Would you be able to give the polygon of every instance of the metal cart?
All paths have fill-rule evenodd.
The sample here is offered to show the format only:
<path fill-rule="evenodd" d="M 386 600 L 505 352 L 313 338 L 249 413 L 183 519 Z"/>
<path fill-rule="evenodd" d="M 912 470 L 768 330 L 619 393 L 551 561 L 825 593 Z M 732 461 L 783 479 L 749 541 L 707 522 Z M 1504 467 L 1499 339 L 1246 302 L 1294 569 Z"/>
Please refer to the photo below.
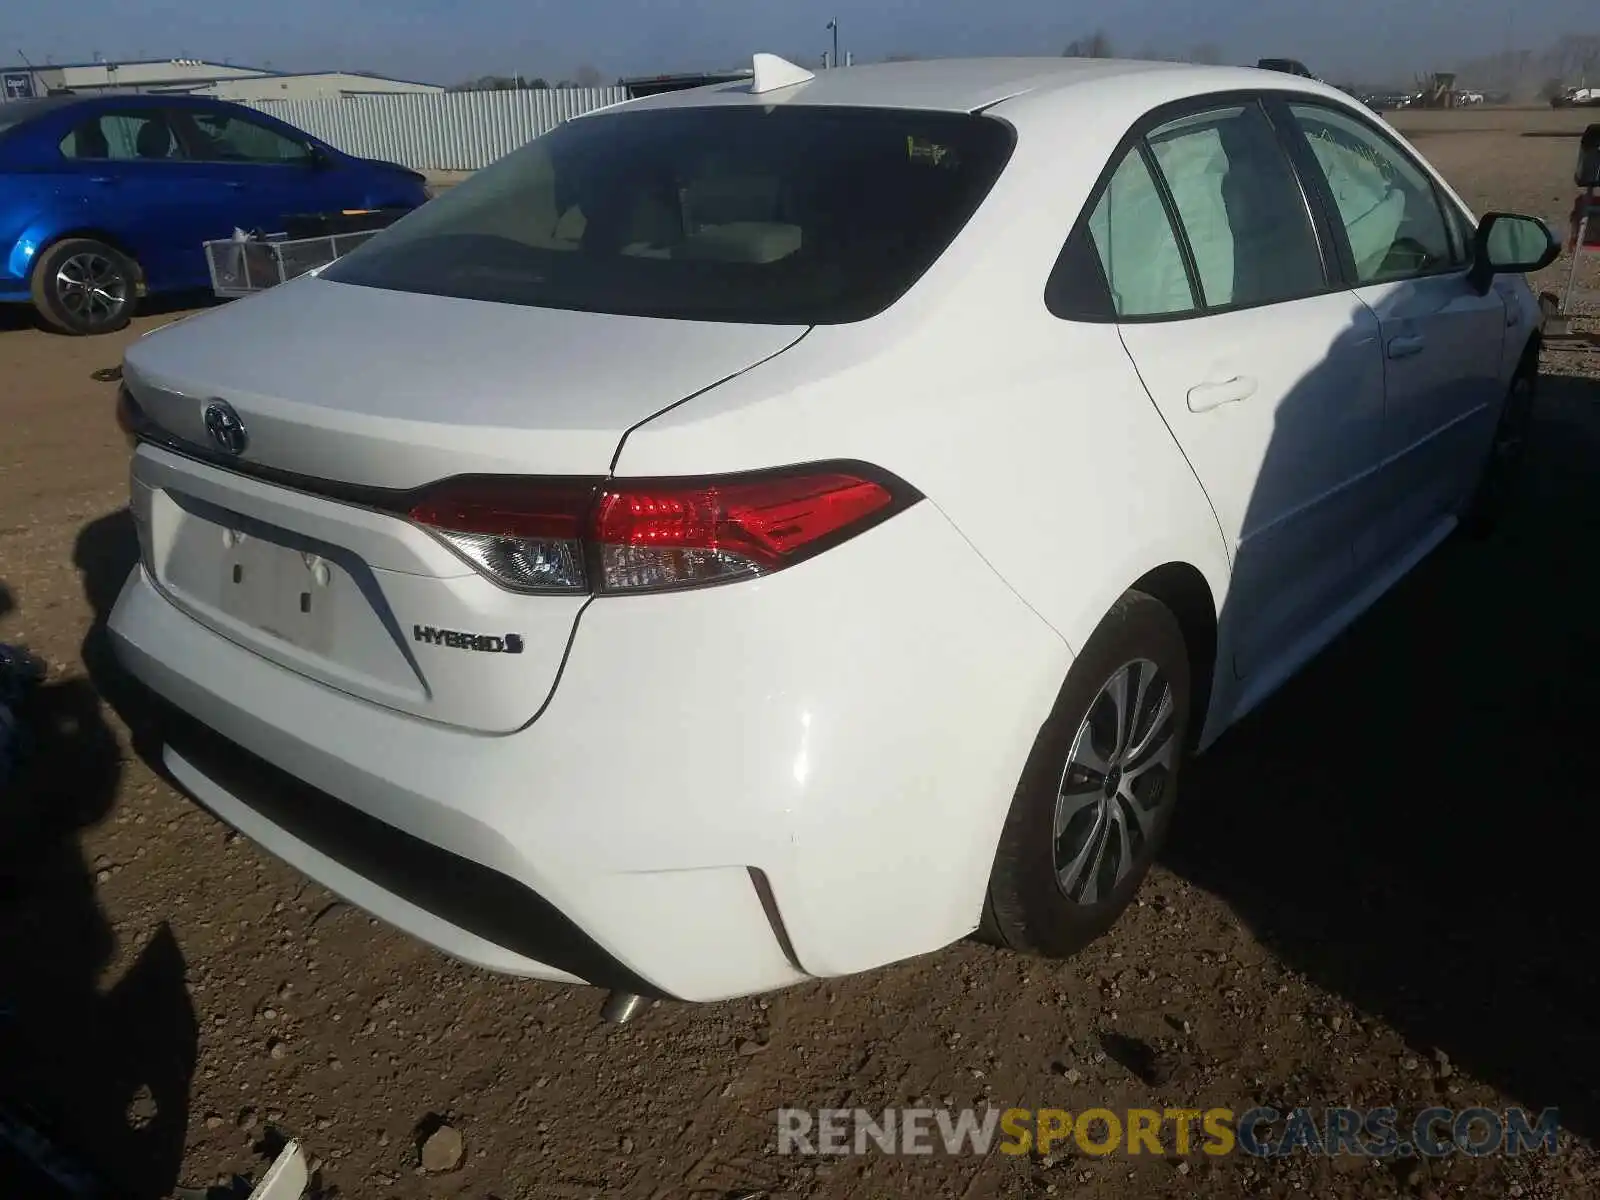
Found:
<path fill-rule="evenodd" d="M 213 292 L 221 298 L 239 298 L 273 287 L 334 261 L 372 237 L 378 230 L 361 231 L 292 239 L 283 234 L 215 240 L 204 243 Z"/>
<path fill-rule="evenodd" d="M 325 265 L 347 254 L 404 214 L 402 210 L 349 210 L 338 213 L 304 215 L 287 218 L 285 231 L 269 234 L 236 232 L 233 238 L 206 241 L 204 246 L 214 294 L 223 298 L 238 298 L 273 287 Z"/>

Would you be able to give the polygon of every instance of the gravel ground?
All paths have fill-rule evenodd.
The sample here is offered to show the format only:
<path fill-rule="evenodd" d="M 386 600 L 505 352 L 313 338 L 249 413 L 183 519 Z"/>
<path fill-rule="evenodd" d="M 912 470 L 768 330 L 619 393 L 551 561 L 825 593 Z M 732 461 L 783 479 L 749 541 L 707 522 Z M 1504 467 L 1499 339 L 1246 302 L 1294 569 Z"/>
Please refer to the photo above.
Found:
<path fill-rule="evenodd" d="M 0 801 L 0 1101 L 23 1102 L 139 1200 L 256 1172 L 280 1137 L 300 1137 L 317 1162 L 318 1195 L 369 1198 L 1076 1196 L 1575 1197 L 1600 1193 L 1600 1035 L 1590 863 L 1600 745 L 1590 724 L 1600 636 L 1587 608 L 1594 577 L 1583 546 L 1600 527 L 1600 319 L 1583 323 L 1573 348 L 1548 350 L 1531 473 L 1512 520 L 1487 546 L 1449 545 L 1191 771 L 1175 846 L 1117 930 L 1069 964 L 1038 962 L 968 944 L 876 973 L 710 1007 L 660 1006 L 618 1030 L 598 1023 L 598 993 L 495 978 L 448 960 L 336 901 L 184 801 L 155 774 L 139 711 L 106 665 L 99 629 L 134 554 L 124 503 L 126 451 L 111 420 L 115 384 L 93 380 L 131 338 L 175 315 L 142 317 L 128 334 L 95 340 L 54 338 L 3 312 L 0 319 L 0 641 L 26 641 L 51 667 L 33 714 L 41 740 L 33 766 Z M 988 1104 L 1039 1108 L 1351 1105 L 1561 1108 L 1561 1154 L 1399 1161 L 1082 1155 L 805 1158 L 776 1155 L 774 1109 Z M 1400 122 L 1476 206 L 1565 215 L 1576 146 L 1573 114 L 1486 111 L 1419 115 Z"/>

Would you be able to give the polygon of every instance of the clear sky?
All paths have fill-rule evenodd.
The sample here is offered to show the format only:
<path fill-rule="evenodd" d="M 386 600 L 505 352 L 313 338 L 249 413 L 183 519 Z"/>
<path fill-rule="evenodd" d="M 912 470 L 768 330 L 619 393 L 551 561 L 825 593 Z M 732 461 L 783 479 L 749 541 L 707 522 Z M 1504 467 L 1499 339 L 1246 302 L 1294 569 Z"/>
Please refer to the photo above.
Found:
<path fill-rule="evenodd" d="M 445 83 L 487 74 L 543 75 L 554 81 L 588 63 L 607 76 L 741 65 L 759 48 L 813 62 L 829 44 L 828 18 L 838 16 L 842 47 L 869 61 L 894 53 L 941 55 L 1003 53 L 1056 54 L 1074 37 L 1104 27 L 1119 54 L 1148 49 L 1182 52 L 1205 42 L 1220 48 L 1224 61 L 1251 62 L 1262 56 L 1297 56 L 1323 76 L 1369 82 L 1450 68 L 1457 61 L 1514 48 L 1543 50 L 1563 32 L 1600 33 L 1600 0 L 1205 0 L 1095 4 L 1077 0 L 427 0 L 0 0 L 0 63 L 16 65 L 19 50 L 35 61 L 193 57 L 296 70 L 357 69 Z"/>

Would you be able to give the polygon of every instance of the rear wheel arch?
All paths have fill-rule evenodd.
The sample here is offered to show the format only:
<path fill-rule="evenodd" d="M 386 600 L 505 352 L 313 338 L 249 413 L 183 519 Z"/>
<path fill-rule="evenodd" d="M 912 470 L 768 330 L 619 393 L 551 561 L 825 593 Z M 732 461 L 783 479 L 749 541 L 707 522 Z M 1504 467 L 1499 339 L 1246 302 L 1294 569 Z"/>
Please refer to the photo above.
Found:
<path fill-rule="evenodd" d="M 1124 593 L 1080 650 L 1033 745 L 1017 785 L 996 849 L 976 936 L 994 944 L 1059 958 L 1069 956 L 1108 930 L 1129 903 L 1164 842 L 1170 823 L 1191 720 L 1189 654 L 1180 624 L 1166 602 L 1135 588 Z M 1063 802 L 1076 805 L 1063 824 Z M 1098 813 L 1086 828 L 1079 818 Z"/>
<path fill-rule="evenodd" d="M 1187 749 L 1194 750 L 1206 723 L 1213 686 L 1218 649 L 1219 627 L 1216 603 L 1210 585 L 1199 569 L 1186 562 L 1172 561 L 1150 570 L 1131 585 L 1129 590 L 1145 593 L 1164 604 L 1178 622 L 1187 648 L 1190 667 L 1191 719 Z"/>

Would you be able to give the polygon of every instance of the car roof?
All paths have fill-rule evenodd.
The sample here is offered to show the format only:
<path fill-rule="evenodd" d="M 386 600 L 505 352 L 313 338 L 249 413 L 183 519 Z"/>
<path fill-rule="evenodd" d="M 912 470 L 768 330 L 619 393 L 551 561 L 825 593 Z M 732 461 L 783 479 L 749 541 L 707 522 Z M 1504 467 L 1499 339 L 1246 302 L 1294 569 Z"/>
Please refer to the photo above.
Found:
<path fill-rule="evenodd" d="M 0 111 L 0 116 L 7 118 L 7 124 L 19 124 L 34 119 L 47 113 L 79 102 L 85 98 L 76 94 L 55 96 L 28 98 L 7 102 Z"/>
<path fill-rule="evenodd" d="M 232 107 L 246 107 L 219 97 L 130 90 L 119 90 L 114 92 L 64 93 L 9 102 L 4 107 L 4 114 L 18 124 L 64 109 L 94 104 L 127 103 L 137 106 L 148 106 L 153 103 L 163 106 L 210 107 L 221 105 Z"/>
<path fill-rule="evenodd" d="M 1285 76 L 1252 68 L 1199 66 L 1183 63 L 1124 60 L 1032 57 L 944 59 L 875 64 L 817 71 L 809 81 L 761 93 L 752 93 L 752 81 L 744 80 L 639 98 L 603 111 L 734 105 L 821 105 L 900 108 L 970 113 L 1018 97 L 1079 90 L 1112 93 L 1136 105 L 1143 96 L 1153 105 L 1184 96 L 1253 88 L 1283 88 Z"/>

